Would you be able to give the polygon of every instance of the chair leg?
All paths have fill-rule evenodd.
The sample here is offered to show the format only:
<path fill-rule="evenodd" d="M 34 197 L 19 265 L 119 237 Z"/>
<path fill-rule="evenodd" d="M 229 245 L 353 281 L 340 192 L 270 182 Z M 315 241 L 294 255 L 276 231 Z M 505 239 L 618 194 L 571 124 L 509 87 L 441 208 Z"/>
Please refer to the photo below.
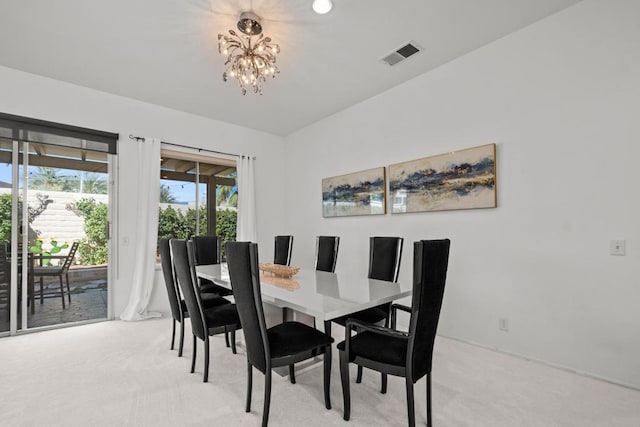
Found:
<path fill-rule="evenodd" d="M 432 416 L 431 412 L 432 408 L 431 385 L 431 373 L 428 373 L 426 377 L 427 410 L 427 427 L 431 427 L 432 425 Z"/>
<path fill-rule="evenodd" d="M 363 370 L 362 366 L 358 365 L 357 370 L 357 374 L 356 383 L 360 383 L 362 382 L 362 378 Z"/>
<path fill-rule="evenodd" d="M 40 304 L 43 304 L 43 300 L 44 296 L 43 293 L 43 279 L 44 278 L 40 277 Z"/>
<path fill-rule="evenodd" d="M 382 394 L 386 394 L 387 390 L 387 374 L 383 373 L 381 375 L 381 392 Z"/>
<path fill-rule="evenodd" d="M 62 275 L 59 276 L 60 289 L 62 301 L 63 310 L 64 309 L 66 308 L 64 296 L 64 287 L 63 282 Z"/>
<path fill-rule="evenodd" d="M 246 407 L 245 411 L 250 413 L 251 409 L 252 379 L 252 365 L 249 363 L 247 363 L 247 392 L 246 403 Z"/>
<path fill-rule="evenodd" d="M 292 365 L 289 365 L 289 375 L 291 384 L 295 384 L 296 383 L 295 372 L 295 368 L 294 364 L 290 364 Z"/>
<path fill-rule="evenodd" d="M 325 333 L 327 336 L 331 337 L 331 321 L 324 321 L 324 325 Z"/>
<path fill-rule="evenodd" d="M 269 411 L 270 406 L 271 388 L 271 370 L 272 369 L 268 368 L 265 373 L 265 392 L 263 412 L 262 427 L 267 427 L 268 423 Z"/>
<path fill-rule="evenodd" d="M 176 321 L 177 320 L 173 319 L 172 328 L 172 334 L 171 345 L 170 349 L 173 350 L 174 348 L 175 339 L 176 327 Z"/>
<path fill-rule="evenodd" d="M 193 343 L 192 358 L 191 373 L 194 373 L 195 369 L 196 355 L 197 348 L 197 344 L 196 339 L 197 339 L 195 335 L 193 335 Z"/>
<path fill-rule="evenodd" d="M 66 273 L 66 280 L 67 288 L 68 298 L 68 302 L 71 303 L 70 290 L 69 280 L 68 273 Z"/>
<path fill-rule="evenodd" d="M 414 398 L 414 394 L 413 383 L 411 379 L 407 377 L 406 379 L 407 401 L 408 419 L 408 423 L 409 427 L 415 427 L 415 421 Z"/>
<path fill-rule="evenodd" d="M 203 382 L 208 382 L 209 366 L 209 350 L 210 352 L 209 340 L 208 336 L 206 336 L 204 342 L 204 353 L 205 351 L 204 360 L 204 369 Z"/>
<path fill-rule="evenodd" d="M 29 280 L 30 296 L 27 296 L 30 298 L 31 306 L 31 314 L 33 315 L 35 312 L 35 298 L 34 279 L 32 276 Z"/>
<path fill-rule="evenodd" d="M 230 332 L 231 340 L 231 346 L 232 352 L 233 354 L 237 354 L 236 345 L 236 335 L 235 330 L 233 330 Z"/>
<path fill-rule="evenodd" d="M 332 363 L 332 352 L 331 343 L 325 348 L 324 359 L 324 389 L 325 405 L 326 409 L 331 409 L 330 392 L 331 365 Z"/>
<path fill-rule="evenodd" d="M 225 325 L 225 344 L 228 349 L 230 347 L 229 334 Z"/>
<path fill-rule="evenodd" d="M 340 371 L 343 394 L 343 404 L 344 410 L 343 419 L 347 422 L 350 418 L 350 395 L 349 372 L 349 363 L 346 355 L 344 351 L 340 351 Z"/>
<path fill-rule="evenodd" d="M 182 321 L 180 323 L 180 333 L 179 346 L 178 357 L 182 357 L 184 345 L 184 319 L 182 319 Z"/>

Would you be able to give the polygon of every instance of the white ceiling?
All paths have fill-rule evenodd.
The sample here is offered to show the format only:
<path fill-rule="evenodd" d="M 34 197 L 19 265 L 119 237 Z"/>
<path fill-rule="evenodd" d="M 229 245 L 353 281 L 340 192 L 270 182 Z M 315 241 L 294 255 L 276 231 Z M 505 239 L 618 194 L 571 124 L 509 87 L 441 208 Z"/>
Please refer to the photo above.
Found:
<path fill-rule="evenodd" d="M 573 0 L 334 0 L 334 9 L 327 15 L 316 15 L 311 8 L 312 0 L 56 0 L 2 0 L 0 7 L 0 65 L 280 135 L 285 135 L 368 98 L 578 2 Z M 217 34 L 235 26 L 239 12 L 251 9 L 263 18 L 263 30 L 282 48 L 278 60 L 280 75 L 265 82 L 263 96 L 250 93 L 243 97 L 235 83 L 221 81 L 224 59 L 217 53 Z M 409 41 L 414 41 L 425 50 L 392 68 L 379 59 Z"/>

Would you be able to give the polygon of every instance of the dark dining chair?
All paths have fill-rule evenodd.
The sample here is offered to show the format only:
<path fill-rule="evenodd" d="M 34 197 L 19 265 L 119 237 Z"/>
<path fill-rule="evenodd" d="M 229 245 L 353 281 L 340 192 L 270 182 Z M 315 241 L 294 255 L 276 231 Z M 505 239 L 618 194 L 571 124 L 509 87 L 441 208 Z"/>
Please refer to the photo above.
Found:
<path fill-rule="evenodd" d="M 403 238 L 399 237 L 370 237 L 369 266 L 368 278 L 382 280 L 392 282 L 397 282 L 399 275 L 401 259 L 403 248 Z M 368 323 L 379 323 L 384 321 L 384 327 L 389 326 L 389 320 L 391 303 L 387 303 L 332 320 L 336 323 L 346 327 L 346 320 L 353 319 Z M 387 385 L 387 377 L 383 372 L 382 377 L 381 393 L 386 393 Z M 363 369 L 359 366 L 357 372 L 357 377 L 356 382 L 361 384 Z"/>
<path fill-rule="evenodd" d="M 175 279 L 175 271 L 170 250 L 169 239 L 163 238 L 159 242 L 159 249 L 161 264 L 172 316 L 173 322 L 171 345 L 171 350 L 174 350 L 176 327 L 176 323 L 180 323 L 180 331 L 178 357 L 182 357 L 184 342 L 184 320 L 190 316 L 185 302 L 182 298 Z M 217 294 L 205 293 L 200 295 L 204 309 L 231 303 L 227 300 L 220 297 Z"/>
<path fill-rule="evenodd" d="M 281 235 L 275 236 L 274 251 L 274 264 L 284 265 L 289 266 L 291 261 L 293 240 L 293 236 L 289 235 Z"/>
<path fill-rule="evenodd" d="M 195 265 L 221 264 L 221 238 L 217 236 L 195 236 L 191 238 L 194 247 Z M 199 279 L 200 289 L 202 293 L 213 293 L 222 296 L 227 296 L 232 294 L 231 290 L 225 288 L 216 284 L 209 280 L 205 279 Z"/>
<path fill-rule="evenodd" d="M 193 338 L 193 347 L 191 373 L 195 371 L 196 351 L 197 338 L 204 342 L 205 355 L 203 381 L 208 382 L 209 360 L 209 336 L 217 334 L 230 332 L 232 341 L 232 352 L 236 354 L 235 339 L 235 330 L 242 328 L 235 304 L 224 304 L 208 308 L 204 307 L 197 283 L 192 242 L 173 238 L 170 242 L 171 253 L 179 287 L 182 292 L 191 323 Z"/>
<path fill-rule="evenodd" d="M 257 244 L 248 242 L 227 242 L 226 247 L 226 254 L 231 283 L 245 337 L 248 374 L 246 412 L 251 411 L 252 372 L 253 366 L 265 375 L 265 395 L 262 422 L 263 427 L 267 426 L 269 414 L 271 390 L 271 370 L 278 367 L 289 366 L 291 371 L 294 364 L 324 353 L 324 396 L 326 409 L 331 409 L 330 396 L 331 346 L 333 339 L 318 330 L 298 322 L 286 322 L 267 329 L 263 312 L 258 265 L 258 251 Z"/>
<path fill-rule="evenodd" d="M 404 377 L 406 384 L 408 420 L 411 427 L 415 426 L 414 393 L 414 384 L 426 375 L 427 415 L 427 426 L 432 426 L 431 415 L 432 402 L 431 395 L 431 377 L 433 349 L 445 286 L 450 246 L 450 239 L 418 241 L 414 243 L 414 264 L 412 304 L 411 308 L 397 304 L 392 304 L 392 328 L 383 327 L 352 319 L 347 320 L 345 340 L 337 345 L 340 354 L 340 370 L 344 403 L 344 420 L 348 421 L 350 416 L 349 362 L 387 374 Z M 396 309 L 411 313 L 408 332 L 402 332 L 395 329 Z M 360 331 L 354 336 L 350 335 L 353 330 Z"/>
<path fill-rule="evenodd" d="M 334 273 L 336 266 L 339 246 L 340 238 L 337 236 L 317 236 L 316 241 L 316 248 L 315 271 L 322 271 Z"/>
<path fill-rule="evenodd" d="M 64 310 L 66 308 L 64 295 L 63 276 L 65 276 L 66 280 L 67 294 L 69 303 L 71 303 L 71 296 L 68 271 L 72 263 L 79 245 L 79 242 L 74 242 L 71 247 L 68 254 L 63 256 L 53 255 L 42 255 L 33 257 L 34 260 L 40 260 L 40 265 L 33 266 L 33 273 L 34 279 L 39 277 L 39 283 L 40 303 L 43 304 L 43 298 L 58 296 L 57 292 L 49 295 L 45 295 L 43 277 L 58 277 L 60 286 L 60 295 L 62 299 L 62 305 Z M 57 259 L 61 262 L 57 265 L 42 265 L 42 262 L 46 259 Z"/>

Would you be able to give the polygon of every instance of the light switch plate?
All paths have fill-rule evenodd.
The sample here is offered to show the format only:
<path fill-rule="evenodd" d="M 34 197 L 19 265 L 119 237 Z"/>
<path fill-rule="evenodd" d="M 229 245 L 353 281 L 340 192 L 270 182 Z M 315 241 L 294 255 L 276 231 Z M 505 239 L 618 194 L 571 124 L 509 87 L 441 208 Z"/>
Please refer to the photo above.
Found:
<path fill-rule="evenodd" d="M 610 243 L 610 255 L 617 256 L 624 256 L 626 253 L 626 241 L 624 240 L 611 240 Z"/>

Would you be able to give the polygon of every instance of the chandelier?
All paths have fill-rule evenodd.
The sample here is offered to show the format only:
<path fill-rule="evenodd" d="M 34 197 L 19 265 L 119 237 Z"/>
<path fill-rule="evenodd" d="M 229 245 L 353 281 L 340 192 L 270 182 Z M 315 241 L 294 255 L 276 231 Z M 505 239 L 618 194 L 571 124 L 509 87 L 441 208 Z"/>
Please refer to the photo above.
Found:
<path fill-rule="evenodd" d="M 262 95 L 262 84 L 269 76 L 274 78 L 279 71 L 276 65 L 276 54 L 280 52 L 278 44 L 272 43 L 271 38 L 263 36 L 260 18 L 252 12 L 243 12 L 237 24 L 238 30 L 243 34 L 238 34 L 233 30 L 229 30 L 230 36 L 218 34 L 218 49 L 220 54 L 226 56 L 226 69 L 222 76 L 225 83 L 230 78 L 235 78 L 240 86 L 242 94 L 245 95 L 248 87 L 255 93 Z"/>

